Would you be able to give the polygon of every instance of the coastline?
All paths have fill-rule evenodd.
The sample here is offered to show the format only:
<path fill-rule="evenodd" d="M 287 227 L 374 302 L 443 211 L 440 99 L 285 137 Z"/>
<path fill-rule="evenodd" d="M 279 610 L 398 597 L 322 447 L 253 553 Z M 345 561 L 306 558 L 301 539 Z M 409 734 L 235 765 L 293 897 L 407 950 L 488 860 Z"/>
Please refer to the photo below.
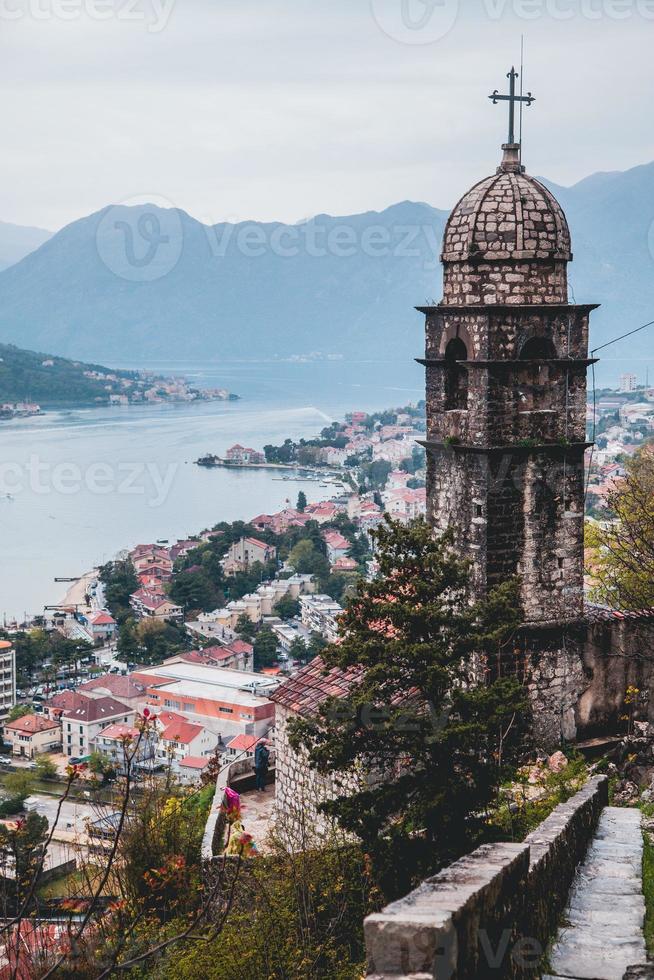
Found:
<path fill-rule="evenodd" d="M 85 604 L 84 599 L 92 582 L 97 579 L 98 569 L 95 568 L 81 576 L 80 578 L 70 584 L 68 589 L 60 603 L 61 606 L 79 606 L 78 611 L 90 610 L 90 607 Z"/>

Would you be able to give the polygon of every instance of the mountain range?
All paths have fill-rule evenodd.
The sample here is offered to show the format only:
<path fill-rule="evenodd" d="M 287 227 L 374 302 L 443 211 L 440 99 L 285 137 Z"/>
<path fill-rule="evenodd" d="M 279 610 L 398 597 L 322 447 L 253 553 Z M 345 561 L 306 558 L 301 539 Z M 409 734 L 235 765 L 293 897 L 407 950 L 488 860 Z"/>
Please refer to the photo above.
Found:
<path fill-rule="evenodd" d="M 0 221 L 0 270 L 7 268 L 20 260 L 38 248 L 52 236 L 52 232 L 38 228 L 22 226 Z"/>
<path fill-rule="evenodd" d="M 422 319 L 411 307 L 438 300 L 441 292 L 440 243 L 448 212 L 420 202 L 404 201 L 384 210 L 340 217 L 321 214 L 301 225 L 251 222 L 205 226 L 181 210 L 164 210 L 149 204 L 137 207 L 111 206 L 72 223 L 40 243 L 33 228 L 35 249 L 0 272 L 0 340 L 67 356 L 109 361 L 264 358 L 289 356 L 317 350 L 350 358 L 408 358 L 421 355 Z M 568 188 L 548 183 L 566 211 L 572 232 L 575 258 L 570 277 L 574 301 L 602 303 L 592 320 L 591 348 L 654 317 L 654 162 L 624 172 L 597 173 Z M 637 369 L 652 349 L 652 336 L 645 331 L 607 351 L 599 373 L 605 381 L 628 369 Z M 3 255 L 4 227 L 0 224 L 0 261 Z"/>

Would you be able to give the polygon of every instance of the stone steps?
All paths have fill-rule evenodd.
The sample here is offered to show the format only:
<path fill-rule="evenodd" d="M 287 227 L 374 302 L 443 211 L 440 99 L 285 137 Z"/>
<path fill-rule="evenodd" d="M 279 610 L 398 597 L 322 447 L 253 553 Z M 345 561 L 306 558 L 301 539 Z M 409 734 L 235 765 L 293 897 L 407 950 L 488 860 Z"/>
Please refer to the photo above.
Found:
<path fill-rule="evenodd" d="M 608 807 L 602 813 L 596 835 L 576 876 L 570 894 L 567 908 L 549 958 L 552 973 L 542 980 L 622 980 L 629 966 L 645 966 L 647 960 L 643 932 L 645 905 L 642 893 L 642 860 L 643 846 L 640 810 Z M 633 972 L 634 977 L 648 974 Z"/>

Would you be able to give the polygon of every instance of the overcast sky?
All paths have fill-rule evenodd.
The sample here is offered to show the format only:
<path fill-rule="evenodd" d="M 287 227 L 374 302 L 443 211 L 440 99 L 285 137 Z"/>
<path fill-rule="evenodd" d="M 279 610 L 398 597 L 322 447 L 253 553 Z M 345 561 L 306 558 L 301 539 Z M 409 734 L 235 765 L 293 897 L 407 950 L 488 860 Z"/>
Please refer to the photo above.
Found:
<path fill-rule="evenodd" d="M 111 203 L 147 199 L 165 200 L 208 222 L 245 218 L 296 221 L 320 212 L 342 214 L 382 208 L 408 198 L 448 208 L 474 180 L 494 170 L 506 130 L 506 108 L 492 105 L 486 96 L 496 87 L 505 90 L 507 69 L 519 59 L 520 33 L 526 33 L 526 84 L 538 99 L 525 113 L 524 158 L 530 172 L 567 185 L 597 170 L 625 169 L 654 159 L 654 61 L 654 0 L 291 0 L 0 0 L 1 220 L 53 229 Z"/>

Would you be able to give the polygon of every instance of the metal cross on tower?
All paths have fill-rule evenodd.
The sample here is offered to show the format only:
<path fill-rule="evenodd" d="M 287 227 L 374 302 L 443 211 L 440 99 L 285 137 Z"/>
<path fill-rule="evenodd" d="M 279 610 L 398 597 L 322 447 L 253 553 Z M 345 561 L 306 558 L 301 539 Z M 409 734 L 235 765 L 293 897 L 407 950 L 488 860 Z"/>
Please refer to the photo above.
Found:
<path fill-rule="evenodd" d="M 519 76 L 513 66 L 507 76 L 510 80 L 509 95 L 503 95 L 499 94 L 497 89 L 488 97 L 496 104 L 501 101 L 509 101 L 509 129 L 508 144 L 515 144 L 515 107 L 516 103 L 524 103 L 529 106 L 536 100 L 529 91 L 525 97 L 521 94 L 516 96 L 516 80 Z"/>

